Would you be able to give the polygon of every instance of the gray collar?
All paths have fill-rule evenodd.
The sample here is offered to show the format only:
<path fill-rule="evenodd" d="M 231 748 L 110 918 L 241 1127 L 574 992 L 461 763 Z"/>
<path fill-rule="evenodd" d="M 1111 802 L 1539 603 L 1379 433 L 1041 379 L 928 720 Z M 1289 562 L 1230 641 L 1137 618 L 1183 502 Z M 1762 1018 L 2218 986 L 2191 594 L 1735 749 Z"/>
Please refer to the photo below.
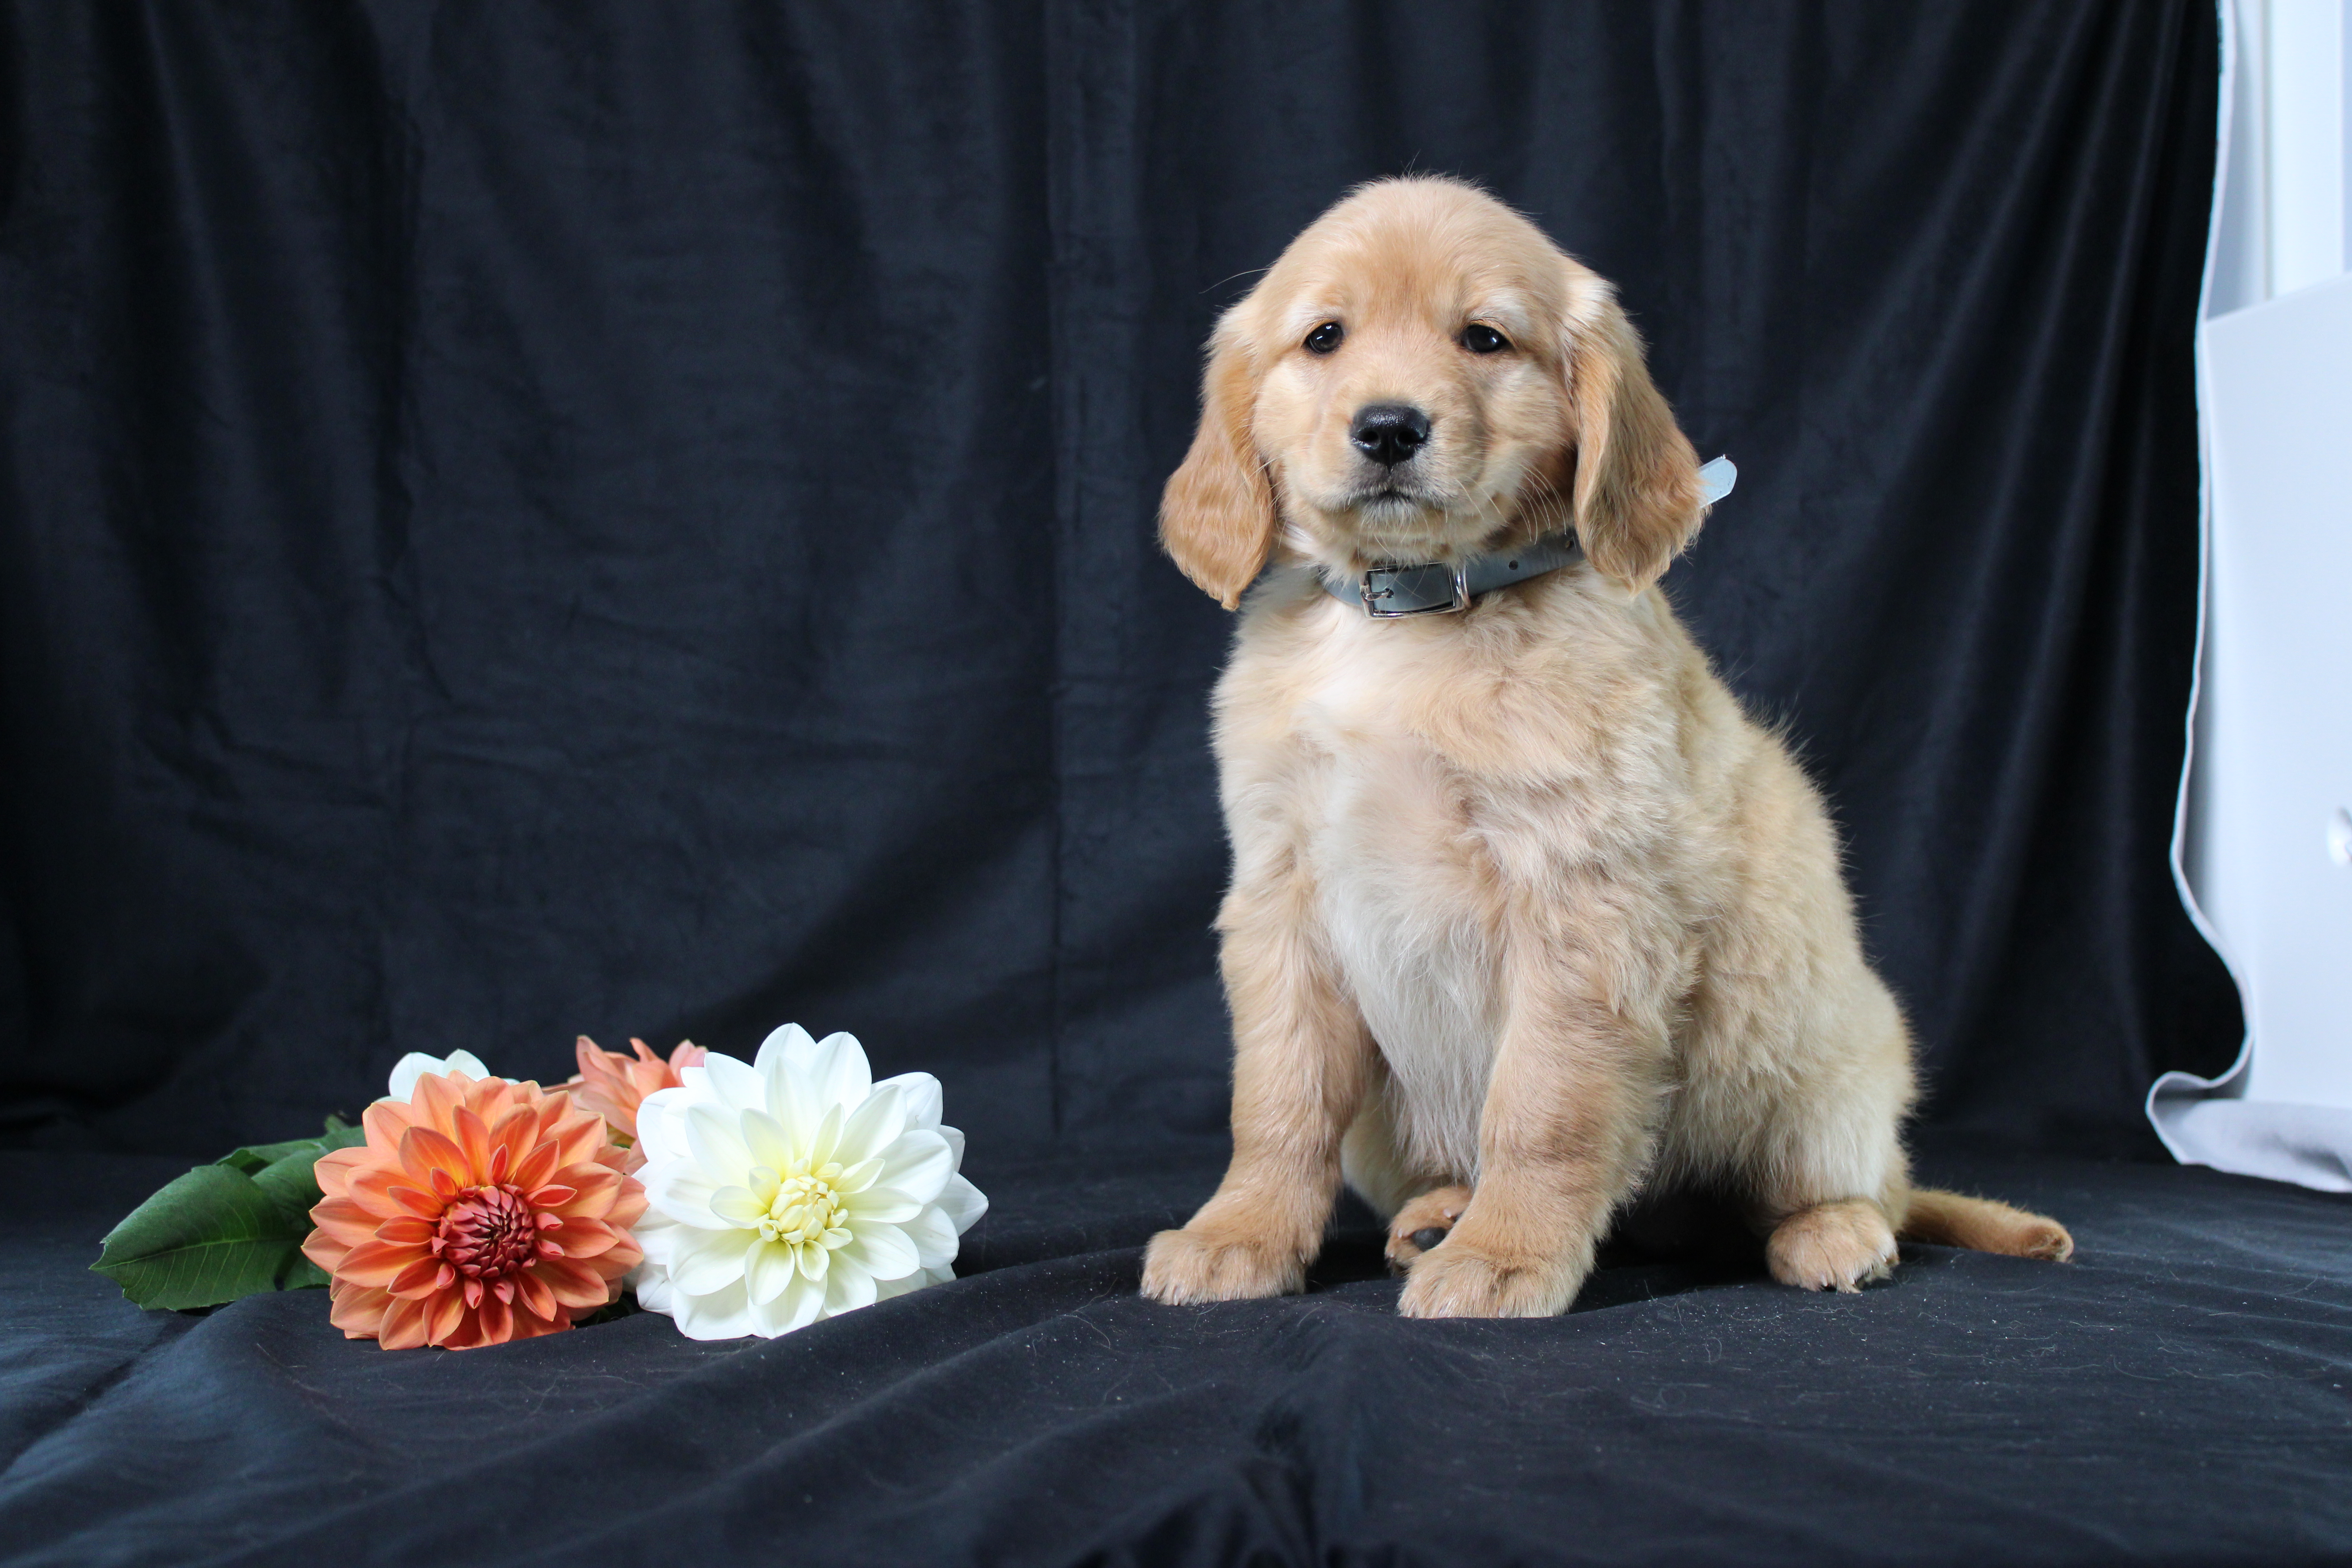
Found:
<path fill-rule="evenodd" d="M 1326 591 L 1342 603 L 1360 607 L 1370 618 L 1382 619 L 1432 613 L 1460 612 L 1483 594 L 1570 565 L 1583 556 L 1573 534 L 1564 532 L 1543 537 L 1518 550 L 1444 563 L 1377 566 L 1351 578 L 1337 579 L 1320 572 L 1317 574 Z"/>
<path fill-rule="evenodd" d="M 1560 569 L 1583 558 L 1574 534 L 1565 531 L 1542 537 L 1517 550 L 1445 562 L 1375 566 L 1349 578 L 1335 578 L 1319 571 L 1316 574 L 1326 592 L 1344 604 L 1361 608 L 1370 618 L 1384 619 L 1433 613 L 1459 613 L 1486 593 Z M 1702 505 L 1711 505 L 1730 492 L 1737 479 L 1737 468 L 1727 458 L 1720 457 L 1701 467 Z"/>

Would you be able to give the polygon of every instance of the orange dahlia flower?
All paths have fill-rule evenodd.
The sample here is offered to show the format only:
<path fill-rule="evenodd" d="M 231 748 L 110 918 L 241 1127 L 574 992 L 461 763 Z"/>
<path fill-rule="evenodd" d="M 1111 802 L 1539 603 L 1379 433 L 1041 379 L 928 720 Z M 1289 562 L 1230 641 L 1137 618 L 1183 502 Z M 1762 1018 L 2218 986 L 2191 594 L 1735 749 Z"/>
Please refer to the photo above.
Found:
<path fill-rule="evenodd" d="M 387 1350 L 425 1345 L 468 1348 L 560 1331 L 617 1297 L 623 1276 L 643 1258 L 629 1228 L 646 1210 L 644 1189 L 619 1168 L 623 1152 L 610 1145 L 602 1118 L 532 1084 L 453 1073 L 422 1077 L 409 1103 L 378 1101 L 363 1114 L 366 1144 L 321 1155 L 315 1169 L 322 1193 L 303 1253 L 331 1276 L 331 1321 L 352 1338 L 375 1338 Z"/>
<path fill-rule="evenodd" d="M 635 1058 L 600 1048 L 584 1034 L 577 1038 L 576 1052 L 580 1073 L 572 1082 L 577 1100 L 582 1106 L 603 1116 L 615 1131 L 634 1142 L 637 1136 L 636 1110 L 646 1097 L 665 1089 L 682 1087 L 682 1069 L 700 1064 L 709 1054 L 706 1048 L 682 1041 L 665 1063 L 640 1039 L 632 1038 Z M 634 1170 L 644 1162 L 635 1156 L 623 1168 Z"/>

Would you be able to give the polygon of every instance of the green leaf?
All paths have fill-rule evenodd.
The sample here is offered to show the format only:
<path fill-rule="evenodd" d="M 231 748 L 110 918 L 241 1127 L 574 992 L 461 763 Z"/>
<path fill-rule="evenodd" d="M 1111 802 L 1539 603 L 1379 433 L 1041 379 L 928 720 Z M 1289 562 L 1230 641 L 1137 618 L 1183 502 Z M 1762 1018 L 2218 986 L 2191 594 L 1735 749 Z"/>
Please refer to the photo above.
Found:
<path fill-rule="evenodd" d="M 289 1226 L 297 1226 L 305 1237 L 312 1226 L 308 1214 L 321 1200 L 322 1193 L 315 1175 L 315 1165 L 320 1151 L 312 1146 L 291 1152 L 250 1175 L 251 1183 L 274 1205 Z"/>
<path fill-rule="evenodd" d="M 362 1144 L 366 1140 L 363 1129 L 345 1123 L 331 1114 L 326 1120 L 324 1135 L 268 1144 L 241 1147 L 215 1163 L 254 1174 L 294 1153 L 308 1151 L 314 1158 L 319 1152 Z"/>
<path fill-rule="evenodd" d="M 139 1206 L 105 1237 L 100 1259 L 91 1268 L 121 1284 L 126 1298 L 142 1307 L 184 1309 L 219 1305 L 257 1292 L 321 1282 L 299 1248 L 311 1228 L 306 1213 L 289 1214 L 289 1184 L 281 1177 L 277 1192 L 264 1188 L 247 1173 L 225 1163 L 198 1167 L 177 1178 Z M 265 1169 L 307 1158 L 299 1152 Z"/>
<path fill-rule="evenodd" d="M 312 1137 L 264 1145 L 242 1147 L 219 1159 L 215 1163 L 250 1174 L 257 1173 L 286 1156 L 308 1151 L 314 1159 L 320 1149 L 321 1140 Z"/>
<path fill-rule="evenodd" d="M 321 1199 L 314 1163 L 321 1153 L 364 1143 L 364 1130 L 330 1115 L 322 1136 L 242 1148 L 174 1180 L 137 1208 L 106 1237 L 94 1269 L 118 1280 L 127 1298 L 142 1307 L 184 1309 L 214 1306 L 265 1290 L 326 1286 L 329 1278 L 299 1252 L 312 1227 L 310 1212 Z"/>
<path fill-rule="evenodd" d="M 323 1152 L 364 1144 L 367 1135 L 362 1126 L 342 1122 L 340 1118 L 331 1115 L 326 1120 L 326 1131 L 319 1141 Z"/>

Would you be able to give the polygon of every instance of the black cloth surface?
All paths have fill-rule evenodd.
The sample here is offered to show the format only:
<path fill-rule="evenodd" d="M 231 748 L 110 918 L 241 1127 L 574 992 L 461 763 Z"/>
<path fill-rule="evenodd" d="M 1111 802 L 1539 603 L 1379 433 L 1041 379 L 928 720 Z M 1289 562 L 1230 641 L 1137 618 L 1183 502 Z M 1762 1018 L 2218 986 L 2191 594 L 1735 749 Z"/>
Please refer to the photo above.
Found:
<path fill-rule="evenodd" d="M 1208 1192 L 1223 1154 L 1214 1147 L 972 1167 L 996 1202 L 961 1266 L 985 1271 L 775 1340 L 696 1344 L 646 1314 L 491 1351 L 386 1352 L 331 1329 L 320 1291 L 251 1298 L 203 1318 L 137 1311 L 85 1269 L 90 1235 L 173 1167 L 121 1155 L 0 1156 L 0 1178 L 54 1194 L 47 1208 L 0 1210 L 1 1539 L 8 1563 L 1409 1564 L 2344 1563 L 2352 1555 L 2352 1201 L 2201 1171 L 1930 1148 L 1929 1173 L 2036 1205 L 2070 1223 L 2082 1250 L 2067 1266 L 1912 1247 L 1889 1283 L 1844 1298 L 1779 1288 L 1752 1267 L 1630 1260 L 1597 1273 L 1570 1314 L 1552 1321 L 1430 1324 L 1401 1320 L 1370 1231 L 1341 1230 L 1307 1296 L 1211 1308 L 1162 1308 L 1135 1295 L 1142 1240 Z"/>
<path fill-rule="evenodd" d="M 1620 285 L 1686 427 L 1745 477 L 1667 585 L 1739 692 L 1788 730 L 1837 806 L 1873 951 L 1916 1023 L 1937 1121 L 2084 1148 L 2147 1140 L 2138 1106 L 2155 1070 L 2222 1066 L 2239 1038 L 2233 994 L 2177 906 L 2165 863 L 2194 636 L 2197 475 L 2189 344 L 2211 173 L 2217 38 L 2201 0 L 2049 4 L 1076 5 L 26 4 L 8 11 L 0 284 L 0 1126 L 17 1143 L 211 1153 L 363 1104 L 402 1052 L 466 1047 L 515 1077 L 562 1073 L 576 1033 L 749 1050 L 780 1022 L 858 1033 L 884 1071 L 932 1068 L 979 1144 L 1213 1133 L 1223 1125 L 1226 1047 L 1208 927 L 1225 867 L 1202 710 L 1230 622 L 1158 554 L 1151 518 L 1193 422 L 1200 347 L 1214 313 L 1352 181 L 1414 167 L 1479 177 Z"/>
<path fill-rule="evenodd" d="M 2189 345 L 2211 170 L 2217 37 L 2196 0 L 1304 5 L 1043 0 L 982 5 L 16 2 L 0 22 L 0 1557 L 11 1563 L 2147 1562 L 2340 1560 L 2352 1547 L 2343 1202 L 2092 1155 L 2147 1147 L 2138 1104 L 2156 1070 L 2220 1067 L 2239 1037 L 2228 980 L 2179 910 L 2165 863 L 2194 637 L 2197 476 Z M 1617 1259 L 1553 1322 L 1408 1324 L 1357 1214 L 1302 1299 L 1194 1310 L 1136 1300 L 1137 1247 L 1208 1192 L 1223 1156 L 1226 1046 L 1207 926 L 1225 869 L 1202 710 L 1230 623 L 1157 554 L 1150 519 L 1192 423 L 1200 342 L 1252 272 L 1352 182 L 1412 167 L 1477 177 L 1621 285 L 1685 426 L 1744 478 L 1667 585 L 1739 693 L 1787 731 L 1837 804 L 1872 950 L 1917 1025 L 1934 1124 L 2050 1152 L 1937 1144 L 1927 1173 L 2059 1214 L 2084 1249 L 2068 1268 L 1915 1248 L 1891 1285 L 1841 1300 L 1777 1289 L 1740 1258 Z M 316 1292 L 251 1299 L 202 1318 L 137 1312 L 85 1268 L 106 1227 L 184 1163 L 363 1105 L 402 1052 L 470 1049 L 511 1076 L 562 1075 L 576 1032 L 749 1050 L 785 1020 L 859 1034 L 881 1072 L 936 1070 L 992 1209 L 946 1285 L 771 1343 L 694 1344 L 646 1315 L 496 1351 L 390 1354 L 339 1338 Z"/>

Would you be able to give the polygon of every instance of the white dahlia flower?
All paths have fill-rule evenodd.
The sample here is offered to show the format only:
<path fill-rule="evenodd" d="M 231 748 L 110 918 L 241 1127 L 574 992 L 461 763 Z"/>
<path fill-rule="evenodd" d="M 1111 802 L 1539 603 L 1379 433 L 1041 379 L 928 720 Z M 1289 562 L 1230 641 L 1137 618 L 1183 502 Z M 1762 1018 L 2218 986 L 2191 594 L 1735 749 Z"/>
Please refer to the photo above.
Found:
<path fill-rule="evenodd" d="M 399 1059 L 390 1076 L 387 1099 L 403 1103 L 411 1103 L 417 1082 L 425 1076 L 442 1076 L 453 1071 L 462 1072 L 477 1082 L 492 1077 L 481 1061 L 471 1053 L 459 1048 L 445 1058 L 436 1058 L 419 1052 L 410 1052 Z"/>
<path fill-rule="evenodd" d="M 941 1124 L 942 1089 L 931 1074 L 912 1072 L 876 1085 L 860 1043 L 845 1033 L 815 1041 L 796 1025 L 772 1033 L 751 1065 L 716 1052 L 681 1072 L 682 1086 L 648 1095 L 636 1113 L 649 1208 L 635 1231 L 646 1257 L 633 1280 L 641 1307 L 671 1316 L 688 1337 L 712 1340 L 755 1334 L 770 1337 L 950 1278 L 961 1235 L 985 1213 L 987 1200 L 958 1173 L 964 1147 L 961 1132 Z"/>

